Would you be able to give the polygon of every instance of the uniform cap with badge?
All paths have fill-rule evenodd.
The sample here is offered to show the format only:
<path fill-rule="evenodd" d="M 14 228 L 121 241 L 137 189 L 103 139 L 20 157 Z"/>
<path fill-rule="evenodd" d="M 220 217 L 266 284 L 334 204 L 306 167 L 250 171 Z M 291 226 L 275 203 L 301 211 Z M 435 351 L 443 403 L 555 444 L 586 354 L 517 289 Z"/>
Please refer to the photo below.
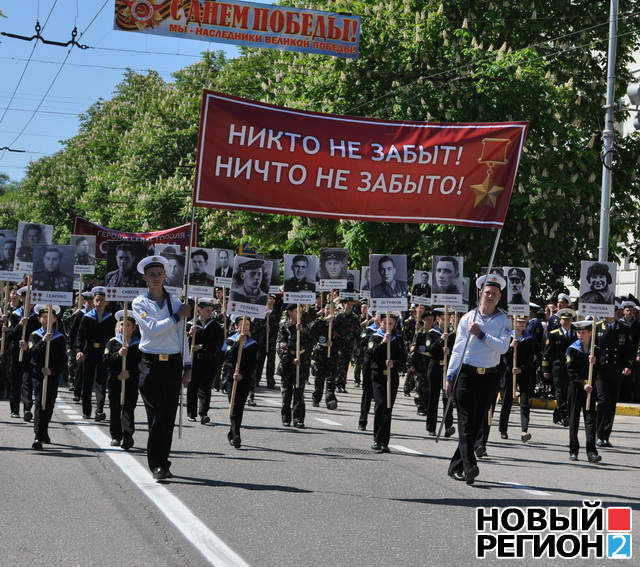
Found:
<path fill-rule="evenodd" d="M 571 318 L 575 320 L 577 313 L 572 309 L 568 308 L 564 308 L 559 310 L 556 314 L 558 317 L 563 318 Z"/>
<path fill-rule="evenodd" d="M 42 314 L 42 312 L 47 312 L 49 307 L 49 305 L 41 304 L 36 304 L 34 307 L 34 311 L 38 316 Z M 59 305 L 51 305 L 52 311 L 57 315 L 59 314 L 61 309 Z"/>
<path fill-rule="evenodd" d="M 162 267 L 166 271 L 168 267 L 169 263 L 168 259 L 163 256 L 159 255 L 155 255 L 146 257 L 139 261 L 137 265 L 137 271 L 141 274 L 145 274 L 146 270 L 155 267 Z"/>
<path fill-rule="evenodd" d="M 486 275 L 482 275 L 476 279 L 476 286 L 479 291 L 484 287 L 486 279 L 486 285 L 498 288 L 502 291 L 506 286 L 506 282 L 503 277 L 497 274 L 490 274 Z"/>
<path fill-rule="evenodd" d="M 115 313 L 115 317 L 116 321 L 121 322 L 124 318 L 124 310 L 120 310 Z M 127 312 L 127 319 L 135 323 L 136 323 L 136 320 L 133 311 L 129 310 Z"/>
<path fill-rule="evenodd" d="M 106 296 L 106 287 L 102 286 L 96 286 L 91 289 L 91 294 L 94 296 L 99 295 Z"/>

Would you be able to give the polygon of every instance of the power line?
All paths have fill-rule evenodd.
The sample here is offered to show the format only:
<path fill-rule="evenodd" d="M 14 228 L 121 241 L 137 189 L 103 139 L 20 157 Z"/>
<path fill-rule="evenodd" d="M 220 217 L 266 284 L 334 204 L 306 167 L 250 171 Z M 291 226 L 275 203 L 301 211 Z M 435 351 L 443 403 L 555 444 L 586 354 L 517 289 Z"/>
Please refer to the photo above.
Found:
<path fill-rule="evenodd" d="M 126 70 L 130 69 L 136 71 L 142 72 L 152 70 L 149 68 L 144 68 L 124 67 L 101 65 L 90 64 L 68 63 L 67 67 L 84 67 L 101 69 L 120 70 Z M 60 62 L 47 60 L 34 59 L 30 60 L 35 63 L 50 64 L 57 64 Z M 10 56 L 0 56 L 0 59 L 18 61 L 24 61 L 27 59 Z M 152 69 L 160 73 L 170 73 L 173 71 L 161 71 L 156 69 Z"/>
<path fill-rule="evenodd" d="M 90 49 L 106 51 L 124 52 L 140 54 L 146 54 L 172 56 L 187 57 L 196 58 L 200 58 L 202 54 L 186 54 L 166 52 L 162 52 L 142 50 L 127 49 L 119 48 L 97 47 L 90 47 Z"/>
<path fill-rule="evenodd" d="M 43 114 L 62 115 L 77 116 L 81 113 L 77 112 L 70 112 L 54 111 L 40 110 L 39 106 L 35 109 L 29 109 L 13 108 L 5 107 L 5 110 L 9 110 L 19 112 L 30 112 Z M 22 131 L 18 133 L 20 136 L 23 132 Z"/>

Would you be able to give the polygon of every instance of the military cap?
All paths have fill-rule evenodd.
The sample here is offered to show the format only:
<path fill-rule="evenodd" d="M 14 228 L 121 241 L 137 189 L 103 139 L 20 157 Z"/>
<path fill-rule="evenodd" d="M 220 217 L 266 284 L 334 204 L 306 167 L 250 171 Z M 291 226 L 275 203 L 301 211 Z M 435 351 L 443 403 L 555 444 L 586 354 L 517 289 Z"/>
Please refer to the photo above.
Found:
<path fill-rule="evenodd" d="M 625 301 L 623 301 L 620 306 L 622 309 L 627 308 L 639 309 L 638 308 L 638 307 L 633 301 L 627 300 Z"/>
<path fill-rule="evenodd" d="M 34 307 L 34 312 L 39 315 L 41 315 L 43 311 L 44 312 L 48 311 L 48 309 L 49 305 L 43 304 L 36 304 Z M 51 305 L 52 310 L 57 316 L 60 312 L 60 306 L 58 305 Z"/>
<path fill-rule="evenodd" d="M 115 313 L 115 317 L 116 321 L 121 322 L 124 318 L 124 310 L 120 310 Z M 134 314 L 132 310 L 128 310 L 127 315 L 127 319 L 133 321 L 135 324 L 136 320 Z"/>
<path fill-rule="evenodd" d="M 239 269 L 243 271 L 248 270 L 257 269 L 261 268 L 264 262 L 261 260 L 256 259 L 252 259 L 241 264 L 239 264 Z"/>
<path fill-rule="evenodd" d="M 506 286 L 506 281 L 500 275 L 496 274 L 490 274 L 486 275 L 483 275 L 476 279 L 476 285 L 477 289 L 481 290 L 485 283 L 485 279 L 487 280 L 486 283 L 487 286 L 492 286 L 498 288 L 502 291 Z"/>
<path fill-rule="evenodd" d="M 335 260 L 344 261 L 346 258 L 346 252 L 342 250 L 330 250 L 324 255 L 323 260 L 324 261 L 331 260 Z"/>
<path fill-rule="evenodd" d="M 106 296 L 106 287 L 102 286 L 96 286 L 91 289 L 91 293 L 95 296 L 96 295 L 101 295 Z"/>
<path fill-rule="evenodd" d="M 137 271 L 141 274 L 145 274 L 145 271 L 153 267 L 161 267 L 166 270 L 169 264 L 168 260 L 163 256 L 159 255 L 155 255 L 146 257 L 139 261 L 137 265 Z"/>
<path fill-rule="evenodd" d="M 570 297 L 566 294 L 565 293 L 562 293 L 558 294 L 558 300 L 564 300 L 568 303 L 572 302 L 571 301 Z"/>
<path fill-rule="evenodd" d="M 211 306 L 215 305 L 216 301 L 214 298 L 208 297 L 200 297 L 202 298 L 198 298 L 198 305 L 201 306 L 206 306 L 210 305 Z"/>
<path fill-rule="evenodd" d="M 507 277 L 509 279 L 515 278 L 519 278 L 522 280 L 526 279 L 525 278 L 525 273 L 522 269 L 515 267 L 513 267 L 508 270 Z"/>
<path fill-rule="evenodd" d="M 591 320 L 580 320 L 582 321 L 577 321 L 572 324 L 573 327 L 578 330 L 591 329 L 593 325 L 593 321 Z"/>
<path fill-rule="evenodd" d="M 94 293 L 91 291 L 85 291 L 81 293 L 81 296 L 86 299 L 92 298 L 94 297 Z"/>
<path fill-rule="evenodd" d="M 561 318 L 566 317 L 570 317 L 574 319 L 575 319 L 577 315 L 575 311 L 569 308 L 563 308 L 565 309 L 560 309 L 556 314 L 557 316 Z"/>

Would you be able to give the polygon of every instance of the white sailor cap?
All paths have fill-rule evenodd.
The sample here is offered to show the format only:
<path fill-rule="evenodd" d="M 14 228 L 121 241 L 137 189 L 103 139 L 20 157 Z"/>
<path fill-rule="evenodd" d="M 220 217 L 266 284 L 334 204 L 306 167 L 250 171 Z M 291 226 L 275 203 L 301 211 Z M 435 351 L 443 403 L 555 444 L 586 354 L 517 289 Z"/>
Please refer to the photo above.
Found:
<path fill-rule="evenodd" d="M 560 300 L 564 300 L 568 303 L 572 302 L 571 301 L 571 299 L 567 294 L 563 293 L 559 293 L 557 299 Z"/>
<path fill-rule="evenodd" d="M 86 299 L 92 298 L 94 297 L 94 293 L 91 291 L 85 291 L 81 293 L 81 296 Z"/>
<path fill-rule="evenodd" d="M 573 323 L 573 327 L 577 329 L 591 329 L 593 325 L 593 321 L 591 320 L 580 320 L 582 321 L 577 321 Z"/>
<path fill-rule="evenodd" d="M 116 321 L 121 322 L 124 318 L 124 310 L 120 310 L 115 313 L 115 317 Z M 133 311 L 132 310 L 128 310 L 127 315 L 127 319 L 136 322 L 135 316 Z"/>
<path fill-rule="evenodd" d="M 137 265 L 137 270 L 139 273 L 144 275 L 146 269 L 154 267 L 162 267 L 166 270 L 170 262 L 163 256 L 157 255 L 146 257 L 139 261 Z"/>
<path fill-rule="evenodd" d="M 487 280 L 486 285 L 491 286 L 497 287 L 502 291 L 506 286 L 506 282 L 503 277 L 497 274 L 490 274 L 486 275 L 482 275 L 476 279 L 476 288 L 480 290 L 484 287 L 485 279 Z"/>
<path fill-rule="evenodd" d="M 36 304 L 34 307 L 34 312 L 38 315 L 39 315 L 43 312 L 48 310 L 49 305 L 43 304 Z M 51 305 L 52 310 L 57 316 L 60 312 L 60 306 L 58 305 Z"/>
<path fill-rule="evenodd" d="M 529 304 L 530 309 L 540 309 L 541 307 L 541 306 L 535 303 L 531 302 Z"/>
<path fill-rule="evenodd" d="M 623 301 L 620 306 L 622 309 L 629 308 L 638 309 L 638 307 L 633 301 L 627 300 L 625 301 Z"/>
<path fill-rule="evenodd" d="M 27 292 L 28 286 L 21 286 L 17 291 L 18 294 L 22 296 L 25 296 Z"/>
<path fill-rule="evenodd" d="M 91 294 L 96 295 L 101 295 L 106 296 L 106 287 L 102 286 L 96 286 L 91 289 Z"/>
<path fill-rule="evenodd" d="M 217 303 L 215 299 L 211 297 L 201 297 L 199 298 L 198 299 L 198 305 L 208 305 L 212 306 L 216 304 Z"/>
<path fill-rule="evenodd" d="M 566 317 L 572 317 L 575 321 L 577 314 L 573 309 L 568 308 L 564 308 L 559 310 L 556 314 L 559 318 Z"/>

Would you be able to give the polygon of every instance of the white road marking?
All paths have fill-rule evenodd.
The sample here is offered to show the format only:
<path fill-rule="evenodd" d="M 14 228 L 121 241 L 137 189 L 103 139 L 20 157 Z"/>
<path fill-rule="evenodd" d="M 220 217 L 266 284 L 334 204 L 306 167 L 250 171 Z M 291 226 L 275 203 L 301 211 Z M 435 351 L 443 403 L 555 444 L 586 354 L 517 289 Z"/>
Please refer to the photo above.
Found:
<path fill-rule="evenodd" d="M 343 426 L 344 425 L 340 423 L 329 419 L 321 418 L 314 417 L 315 420 L 323 423 L 329 425 L 339 426 Z"/>
<path fill-rule="evenodd" d="M 536 490 L 528 486 L 513 482 L 500 482 L 499 480 L 499 484 L 502 484 L 514 488 L 523 490 L 528 493 L 535 495 L 546 496 L 550 496 L 551 494 L 547 492 Z"/>
<path fill-rule="evenodd" d="M 269 404 L 276 406 L 280 406 L 283 405 L 279 401 L 268 398 L 264 398 L 260 400 L 263 401 Z"/>
<path fill-rule="evenodd" d="M 424 453 L 417 451 L 401 445 L 389 445 L 389 447 L 404 453 L 411 454 L 420 455 L 424 455 Z"/>
<path fill-rule="evenodd" d="M 57 407 L 64 409 L 71 409 L 71 406 L 65 403 L 58 403 Z"/>
<path fill-rule="evenodd" d="M 150 500 L 183 535 L 203 556 L 208 564 L 218 567 L 248 567 L 248 564 L 203 523 L 194 513 L 165 487 L 152 479 L 151 473 L 144 468 L 135 458 L 123 451 L 113 449 L 110 445 L 110 437 L 103 433 L 101 429 L 90 424 L 86 421 L 77 421 L 78 429 L 105 453 L 124 473 Z"/>

